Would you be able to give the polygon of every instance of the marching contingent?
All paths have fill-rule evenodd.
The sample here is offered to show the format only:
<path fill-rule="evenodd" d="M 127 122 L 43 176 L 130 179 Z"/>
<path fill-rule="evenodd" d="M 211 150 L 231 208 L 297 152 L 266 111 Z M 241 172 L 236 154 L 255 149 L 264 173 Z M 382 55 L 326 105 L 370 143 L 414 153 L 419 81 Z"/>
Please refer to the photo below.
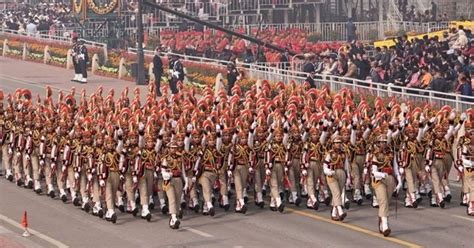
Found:
<path fill-rule="evenodd" d="M 425 197 L 432 207 L 445 208 L 452 198 L 450 190 L 448 176 L 453 166 L 462 180 L 461 204 L 467 208 L 467 214 L 474 217 L 474 108 L 459 114 L 447 105 L 436 111 L 431 106 L 417 107 L 413 104 L 378 98 L 372 103 L 362 97 L 359 102 L 347 88 L 333 93 L 326 87 L 311 90 L 307 84 L 278 83 L 275 90 L 266 80 L 244 93 L 238 85 L 233 87 L 229 96 L 223 89 L 215 93 L 209 86 L 199 96 L 191 89 L 180 87 L 179 93 L 170 96 L 167 86 L 160 87 L 164 97 L 156 98 L 157 88 L 151 83 L 144 99 L 138 87 L 130 98 L 127 87 L 118 97 L 113 90 L 104 96 L 102 86 L 88 96 L 84 90 L 77 96 L 74 89 L 68 94 L 60 91 L 55 101 L 48 86 L 45 98 L 33 97 L 28 89 L 19 89 L 9 94 L 0 91 L 0 139 L 2 163 L 6 179 L 40 194 L 44 191 L 48 197 L 60 199 L 115 224 L 118 217 L 116 209 L 150 221 L 152 216 L 150 211 L 157 207 L 164 214 L 170 216 L 169 227 L 178 230 L 186 207 L 207 216 L 215 216 L 217 206 L 228 212 L 232 203 L 236 213 L 246 214 L 250 199 L 261 209 L 267 203 L 272 211 L 284 212 L 285 205 L 292 204 L 298 207 L 306 201 L 306 207 L 318 211 L 328 211 L 332 220 L 343 222 L 351 203 L 362 204 L 364 200 L 370 201 L 371 207 L 378 208 L 379 232 L 385 236 L 390 234 L 389 219 L 389 202 L 405 191 L 404 201 L 407 208 L 417 208 Z"/>

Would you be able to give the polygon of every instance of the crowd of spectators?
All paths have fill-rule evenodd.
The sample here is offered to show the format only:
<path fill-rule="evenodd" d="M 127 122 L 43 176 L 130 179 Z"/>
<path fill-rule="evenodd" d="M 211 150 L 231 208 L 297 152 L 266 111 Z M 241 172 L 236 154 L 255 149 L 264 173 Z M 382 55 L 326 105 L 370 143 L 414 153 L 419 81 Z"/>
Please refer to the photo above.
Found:
<path fill-rule="evenodd" d="M 16 8 L 5 10 L 0 14 L 0 23 L 2 28 L 17 31 L 21 33 L 26 33 L 33 36 L 39 34 L 39 33 L 53 35 L 60 34 L 63 36 L 70 36 L 70 32 L 65 31 L 69 30 L 73 22 L 70 14 L 71 10 L 67 4 L 59 3 L 39 3 L 34 5 L 30 5 L 25 3 L 19 3 Z"/>
<path fill-rule="evenodd" d="M 416 89 L 424 89 L 447 93 L 454 92 L 472 97 L 474 88 L 474 39 L 470 30 L 460 26 L 458 30 L 454 29 L 442 37 L 431 37 L 425 36 L 421 39 L 408 40 L 406 36 L 397 38 L 394 46 L 376 48 L 374 56 L 368 56 L 366 50 L 360 42 L 350 43 L 346 53 L 342 53 L 338 56 L 334 54 L 325 56 L 317 55 L 306 62 L 304 72 L 316 74 L 341 76 L 385 84 L 389 86 L 393 85 L 411 88 L 411 92 L 416 92 Z"/>

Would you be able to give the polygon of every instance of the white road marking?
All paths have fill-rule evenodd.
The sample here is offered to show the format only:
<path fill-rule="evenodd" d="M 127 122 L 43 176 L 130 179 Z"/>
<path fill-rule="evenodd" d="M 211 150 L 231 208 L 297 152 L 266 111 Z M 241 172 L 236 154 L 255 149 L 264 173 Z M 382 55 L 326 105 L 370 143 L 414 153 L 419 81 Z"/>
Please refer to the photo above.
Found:
<path fill-rule="evenodd" d="M 469 221 L 474 222 L 474 218 L 472 217 L 468 217 L 455 215 L 451 215 L 457 218 Z"/>
<path fill-rule="evenodd" d="M 213 235 L 200 231 L 190 227 L 184 227 L 181 229 L 187 230 L 191 232 L 207 238 L 210 238 L 215 237 Z"/>
<path fill-rule="evenodd" d="M 28 228 L 29 232 L 33 235 L 59 248 L 65 248 L 70 247 L 59 241 L 44 234 L 40 233 L 40 232 L 30 228 Z M 14 220 L 11 219 L 6 216 L 0 214 L 0 220 L 2 220 L 10 224 L 11 225 L 16 227 L 20 229 L 23 229 L 23 226 L 19 223 Z"/>

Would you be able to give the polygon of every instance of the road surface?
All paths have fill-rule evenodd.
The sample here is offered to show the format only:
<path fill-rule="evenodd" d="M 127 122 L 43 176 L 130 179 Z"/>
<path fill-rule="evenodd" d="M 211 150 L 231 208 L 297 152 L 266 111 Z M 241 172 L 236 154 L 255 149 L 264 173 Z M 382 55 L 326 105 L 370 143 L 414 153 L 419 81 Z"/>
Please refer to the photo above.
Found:
<path fill-rule="evenodd" d="M 317 211 L 311 210 L 301 207 L 288 206 L 283 214 L 272 212 L 267 208 L 261 210 L 251 203 L 245 216 L 230 211 L 226 213 L 218 208 L 215 217 L 204 216 L 186 211 L 180 230 L 171 230 L 168 226 L 168 217 L 163 215 L 156 210 L 152 212 L 153 218 L 150 223 L 136 217 L 122 213 L 118 213 L 118 222 L 114 225 L 84 212 L 75 207 L 71 203 L 65 204 L 57 199 L 52 199 L 44 195 L 36 195 L 33 191 L 18 187 L 2 178 L 0 180 L 0 247 L 388 247 L 472 247 L 472 229 L 474 225 L 474 218 L 466 216 L 466 207 L 459 206 L 460 184 L 452 181 L 453 200 L 446 209 L 430 208 L 426 197 L 418 209 L 407 209 L 402 206 L 402 201 L 398 202 L 398 211 L 395 218 L 395 200 L 392 199 L 390 223 L 392 231 L 391 237 L 386 238 L 378 233 L 377 222 L 377 209 L 372 209 L 367 201 L 361 206 L 351 205 L 344 223 L 330 221 L 329 207 L 323 206 Z M 134 83 L 95 76 L 90 77 L 87 85 L 76 84 L 69 81 L 72 71 L 50 66 L 0 57 L 0 88 L 6 92 L 12 92 L 17 88 L 29 88 L 35 96 L 38 93 L 44 96 L 45 86 L 50 85 L 57 90 L 69 90 L 73 85 L 78 93 L 84 88 L 90 93 L 100 85 L 104 85 L 104 95 L 111 88 L 115 88 L 117 93 L 127 86 L 133 91 Z M 20 237 L 24 230 L 20 225 L 24 211 L 27 211 L 31 237 Z"/>

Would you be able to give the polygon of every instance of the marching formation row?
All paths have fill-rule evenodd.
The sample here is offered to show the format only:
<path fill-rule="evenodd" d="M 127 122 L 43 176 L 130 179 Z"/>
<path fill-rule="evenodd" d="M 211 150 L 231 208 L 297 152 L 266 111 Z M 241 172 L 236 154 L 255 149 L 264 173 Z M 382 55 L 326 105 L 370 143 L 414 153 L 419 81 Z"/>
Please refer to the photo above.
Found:
<path fill-rule="evenodd" d="M 179 228 L 182 211 L 186 207 L 210 216 L 215 214 L 214 199 L 218 199 L 218 205 L 226 210 L 230 209 L 229 192 L 235 190 L 235 212 L 246 214 L 248 201 L 247 191 L 253 191 L 256 205 L 263 208 L 265 192 L 269 192 L 270 210 L 283 212 L 286 202 L 299 206 L 306 196 L 306 207 L 318 210 L 321 203 L 331 204 L 331 218 L 335 221 L 343 221 L 350 201 L 361 204 L 364 196 L 372 201 L 372 207 L 378 207 L 379 229 L 384 236 L 389 235 L 388 210 L 390 198 L 406 186 L 405 206 L 416 208 L 424 195 L 429 195 L 431 206 L 444 208 L 451 199 L 448 176 L 452 166 L 462 175 L 463 187 L 462 203 L 467 207 L 468 215 L 474 215 L 474 113 L 472 109 L 458 114 L 447 106 L 436 112 L 428 106 L 422 108 L 377 98 L 372 107 L 364 98 L 357 103 L 349 90 L 344 89 L 334 94 L 327 89 L 309 89 L 304 85 L 278 83 L 274 90 L 266 81 L 243 94 L 238 85 L 233 88 L 230 97 L 222 90 L 216 94 L 209 88 L 205 89 L 202 96 L 195 95 L 194 91 L 183 89 L 170 97 L 156 98 L 156 88 L 150 84 L 146 97 L 142 99 L 138 88 L 130 99 L 127 88 L 117 97 L 112 89 L 104 98 L 102 87 L 88 97 L 84 91 L 76 98 L 74 88 L 68 96 L 60 92 L 55 102 L 52 97 L 52 91 L 48 87 L 45 99 L 33 99 L 30 90 L 20 89 L 4 98 L 0 91 L 0 143 L 2 147 L 2 163 L 6 170 L 6 178 L 41 194 L 45 184 L 47 194 L 53 198 L 59 193 L 59 198 L 65 203 L 70 198 L 76 206 L 114 223 L 117 219 L 115 208 L 137 215 L 140 209 L 142 218 L 149 220 L 157 198 L 162 212 L 170 215 L 169 226 L 174 229 Z M 168 90 L 163 86 L 162 93 L 168 96 Z"/>

